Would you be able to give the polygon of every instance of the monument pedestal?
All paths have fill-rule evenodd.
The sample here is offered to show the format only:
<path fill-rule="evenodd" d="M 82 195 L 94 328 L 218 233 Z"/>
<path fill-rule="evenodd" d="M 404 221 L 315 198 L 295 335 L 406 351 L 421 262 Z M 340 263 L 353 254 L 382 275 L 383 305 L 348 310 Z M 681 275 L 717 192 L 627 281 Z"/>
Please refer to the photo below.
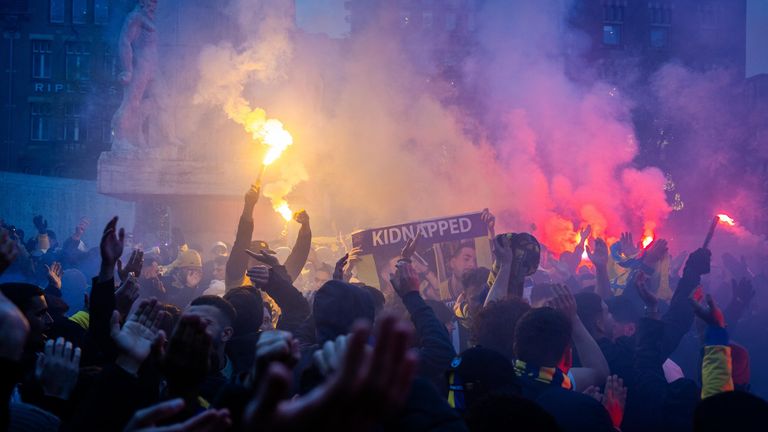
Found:
<path fill-rule="evenodd" d="M 136 203 L 135 227 L 128 227 L 135 235 L 137 242 L 144 242 L 145 246 L 168 242 L 171 228 L 181 228 L 191 247 L 196 248 L 205 256 L 211 244 L 220 240 L 232 244 L 243 203 L 243 195 L 255 178 L 257 169 L 250 170 L 246 167 L 259 167 L 258 161 L 207 161 L 157 158 L 158 152 L 139 150 L 135 152 L 105 152 L 99 157 L 97 186 L 100 193 Z M 158 154 L 171 155 L 167 150 Z"/>

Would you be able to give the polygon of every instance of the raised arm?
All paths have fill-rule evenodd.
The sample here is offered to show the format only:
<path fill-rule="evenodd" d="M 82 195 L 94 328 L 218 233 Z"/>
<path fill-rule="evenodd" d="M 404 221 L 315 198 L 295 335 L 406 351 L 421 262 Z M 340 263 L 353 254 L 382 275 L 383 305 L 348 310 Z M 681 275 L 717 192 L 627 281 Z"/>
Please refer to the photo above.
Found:
<path fill-rule="evenodd" d="M 295 281 L 300 274 L 308 258 L 311 246 L 312 236 L 310 225 L 310 219 L 306 211 L 302 210 L 296 214 L 294 218 L 301 226 L 295 243 L 290 254 L 286 259 L 283 265 L 292 281 Z"/>
<path fill-rule="evenodd" d="M 691 300 L 695 314 L 707 324 L 704 343 L 704 355 L 702 361 L 702 399 L 724 392 L 734 390 L 734 385 L 732 377 L 732 364 L 731 349 L 729 342 L 728 333 L 725 328 L 725 321 L 723 313 L 715 304 L 711 296 L 707 294 L 706 298 L 707 306 L 703 306 L 696 302 Z"/>
<path fill-rule="evenodd" d="M 595 266 L 596 272 L 596 289 L 597 293 L 601 298 L 606 299 L 612 296 L 612 292 L 610 286 L 610 281 L 607 268 L 609 255 L 607 245 L 605 241 L 599 238 L 598 238 L 593 241 L 591 241 L 587 251 L 589 258 Z"/>
<path fill-rule="evenodd" d="M 395 290 L 402 300 L 408 311 L 415 328 L 419 351 L 420 362 L 419 375 L 431 381 L 440 387 L 445 383 L 444 375 L 456 353 L 455 352 L 445 327 L 440 323 L 431 307 L 424 301 L 419 292 L 419 278 L 411 264 L 405 261 L 398 261 L 396 275 L 392 275 L 391 282 Z"/>
<path fill-rule="evenodd" d="M 231 253 L 226 265 L 226 288 L 229 289 L 239 287 L 242 283 L 243 278 L 248 266 L 249 258 L 245 251 L 249 248 L 251 241 L 254 227 L 253 214 L 253 210 L 259 199 L 260 193 L 260 185 L 252 185 L 248 192 L 245 194 L 243 210 L 239 220 L 235 241 L 233 245 Z"/>
<path fill-rule="evenodd" d="M 572 325 L 572 342 L 582 364 L 581 368 L 572 368 L 571 372 L 575 379 L 576 390 L 581 392 L 591 386 L 601 386 L 610 374 L 610 368 L 599 346 L 578 317 L 576 303 L 569 289 L 563 285 L 553 285 L 552 287 L 555 297 L 551 302 L 551 306 L 561 311 L 570 318 Z"/>

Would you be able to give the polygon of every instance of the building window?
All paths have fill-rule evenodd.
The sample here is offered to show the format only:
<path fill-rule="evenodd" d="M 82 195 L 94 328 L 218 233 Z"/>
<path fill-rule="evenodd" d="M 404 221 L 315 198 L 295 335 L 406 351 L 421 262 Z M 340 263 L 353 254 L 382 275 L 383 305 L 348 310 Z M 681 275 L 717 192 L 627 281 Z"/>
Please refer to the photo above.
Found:
<path fill-rule="evenodd" d="M 87 43 L 71 42 L 66 44 L 66 79 L 71 81 L 78 80 L 88 80 L 90 77 L 90 49 Z"/>
<path fill-rule="evenodd" d="M 665 27 L 652 27 L 650 30 L 650 43 L 651 47 L 659 49 L 668 47 L 669 41 L 669 29 Z"/>
<path fill-rule="evenodd" d="M 433 26 L 433 14 L 430 12 L 423 12 L 422 15 L 422 28 L 425 30 L 431 30 Z"/>
<path fill-rule="evenodd" d="M 604 45 L 617 46 L 621 45 L 621 25 L 615 24 L 605 24 L 603 27 L 603 41 Z"/>
<path fill-rule="evenodd" d="M 65 17 L 65 0 L 50 0 L 50 23 L 64 23 Z"/>
<path fill-rule="evenodd" d="M 81 108 L 79 104 L 73 103 L 65 104 L 64 117 L 64 139 L 71 143 L 80 143 L 86 140 L 87 134 L 86 136 L 85 119 L 81 115 Z M 83 145 L 77 145 L 74 147 L 80 147 Z"/>
<path fill-rule="evenodd" d="M 32 78 L 51 78 L 52 46 L 51 48 L 52 42 L 49 40 L 31 40 L 32 52 Z"/>
<path fill-rule="evenodd" d="M 669 43 L 670 28 L 672 19 L 671 13 L 671 9 L 662 5 L 656 4 L 649 4 L 650 31 L 649 33 L 650 37 L 649 42 L 651 47 L 654 48 L 659 49 L 668 47 Z"/>
<path fill-rule="evenodd" d="M 72 22 L 75 24 L 88 24 L 88 0 L 72 0 Z"/>
<path fill-rule="evenodd" d="M 100 25 L 108 24 L 109 18 L 109 0 L 94 0 L 94 23 Z"/>
<path fill-rule="evenodd" d="M 51 139 L 51 135 L 53 120 L 52 105 L 49 103 L 30 103 L 30 139 L 33 141 L 48 141 Z"/>
<path fill-rule="evenodd" d="M 610 46 L 618 46 L 622 45 L 622 26 L 624 22 L 625 14 L 625 8 L 623 5 L 611 4 L 607 4 L 603 6 L 604 17 L 603 20 L 603 44 Z"/>
<path fill-rule="evenodd" d="M 451 31 L 455 30 L 457 25 L 457 17 L 455 13 L 451 12 L 450 12 L 445 15 L 445 30 L 450 32 Z"/>

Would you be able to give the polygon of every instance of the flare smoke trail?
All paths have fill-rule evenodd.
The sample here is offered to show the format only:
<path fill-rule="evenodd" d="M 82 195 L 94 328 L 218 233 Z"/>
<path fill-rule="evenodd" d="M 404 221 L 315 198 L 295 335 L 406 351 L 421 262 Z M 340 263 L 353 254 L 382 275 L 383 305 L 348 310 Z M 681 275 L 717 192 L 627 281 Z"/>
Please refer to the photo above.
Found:
<path fill-rule="evenodd" d="M 488 2 L 477 16 L 479 46 L 463 64 L 467 83 L 481 102 L 480 117 L 440 101 L 447 94 L 428 85 L 405 53 L 403 40 L 387 22 L 388 8 L 382 8 L 380 20 L 367 31 L 341 43 L 296 32 L 291 18 L 291 0 L 232 1 L 229 9 L 238 24 L 239 40 L 206 45 L 198 57 L 199 78 L 194 101 L 219 108 L 236 122 L 248 115 L 267 117 L 261 106 L 285 123 L 297 141 L 280 159 L 278 181 L 264 189 L 275 200 L 291 192 L 291 201 L 310 210 L 315 226 L 345 230 L 490 207 L 498 213 L 500 228 L 533 232 L 557 254 L 575 244 L 577 228 L 591 223 L 597 235 L 617 236 L 623 230 L 653 232 L 670 212 L 664 193 L 665 176 L 656 168 L 638 169 L 632 165 L 638 149 L 630 118 L 631 103 L 605 83 L 575 84 L 564 73 L 565 43 L 572 34 L 564 25 L 565 7 L 561 1 L 513 2 Z"/>

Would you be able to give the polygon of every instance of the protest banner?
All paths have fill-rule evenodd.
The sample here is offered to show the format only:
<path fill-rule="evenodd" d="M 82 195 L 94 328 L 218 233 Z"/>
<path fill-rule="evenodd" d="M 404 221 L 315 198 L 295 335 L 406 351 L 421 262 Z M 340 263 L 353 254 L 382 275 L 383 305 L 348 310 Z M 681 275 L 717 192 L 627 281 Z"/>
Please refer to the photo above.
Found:
<path fill-rule="evenodd" d="M 421 280 L 421 292 L 424 297 L 443 301 L 449 304 L 461 293 L 461 275 L 468 270 L 481 266 L 490 267 L 491 263 L 490 245 L 487 236 L 487 226 L 481 219 L 481 212 L 438 218 L 358 231 L 352 234 L 353 247 L 359 247 L 362 251 L 362 260 L 357 269 L 359 279 L 369 285 L 378 287 L 387 295 L 391 293 L 389 275 L 394 273 L 395 265 L 406 242 L 419 234 L 419 239 L 412 263 Z"/>

